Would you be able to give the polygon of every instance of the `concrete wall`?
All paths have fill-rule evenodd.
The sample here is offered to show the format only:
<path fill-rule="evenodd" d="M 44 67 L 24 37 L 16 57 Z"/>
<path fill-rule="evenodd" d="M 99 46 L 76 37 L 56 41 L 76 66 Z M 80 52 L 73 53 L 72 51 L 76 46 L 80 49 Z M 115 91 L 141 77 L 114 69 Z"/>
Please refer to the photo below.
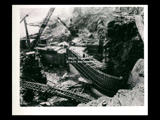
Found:
<path fill-rule="evenodd" d="M 74 73 L 76 75 L 80 75 L 79 71 L 77 71 L 77 69 L 71 64 L 69 64 L 69 66 L 70 72 Z"/>
<path fill-rule="evenodd" d="M 42 60 L 41 58 L 43 64 L 53 64 L 51 65 L 55 64 L 59 65 L 61 67 L 65 67 L 66 65 L 66 53 L 57 53 L 57 51 L 39 51 L 42 56 Z"/>
<path fill-rule="evenodd" d="M 59 53 L 57 54 L 58 58 L 58 63 L 60 67 L 65 67 L 66 65 L 66 56 L 65 58 L 66 54 L 64 53 Z"/>
<path fill-rule="evenodd" d="M 58 64 L 58 57 L 56 52 L 48 53 L 50 52 L 42 52 L 41 55 L 42 55 L 42 59 L 43 63 L 45 62 L 47 64 Z"/>

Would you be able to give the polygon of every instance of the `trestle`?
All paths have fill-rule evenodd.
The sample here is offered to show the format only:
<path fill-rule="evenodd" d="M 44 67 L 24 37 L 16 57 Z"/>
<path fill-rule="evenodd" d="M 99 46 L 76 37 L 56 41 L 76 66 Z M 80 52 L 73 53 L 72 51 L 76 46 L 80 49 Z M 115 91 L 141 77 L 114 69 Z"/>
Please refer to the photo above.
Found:
<path fill-rule="evenodd" d="M 94 99 L 90 98 L 89 98 L 82 94 L 78 94 L 67 90 L 65 90 L 58 88 L 54 87 L 50 87 L 44 84 L 32 82 L 27 81 L 23 80 L 21 80 L 20 85 L 21 87 L 34 90 L 43 92 L 47 92 L 52 94 L 55 93 L 60 96 L 73 99 L 74 100 L 84 103 L 86 103 Z"/>

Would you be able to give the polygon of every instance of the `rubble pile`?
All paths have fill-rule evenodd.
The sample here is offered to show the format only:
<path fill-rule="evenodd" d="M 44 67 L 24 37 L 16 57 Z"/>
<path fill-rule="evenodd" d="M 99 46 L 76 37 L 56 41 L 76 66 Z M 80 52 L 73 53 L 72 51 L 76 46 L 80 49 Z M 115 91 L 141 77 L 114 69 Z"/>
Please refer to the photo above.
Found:
<path fill-rule="evenodd" d="M 132 68 L 131 74 L 128 80 L 129 88 L 127 89 L 119 89 L 117 93 L 113 97 L 109 97 L 105 96 L 104 95 L 96 100 L 90 101 L 89 103 L 85 104 L 79 104 L 78 107 L 85 106 L 117 106 L 144 106 L 144 74 L 144 61 L 143 59 L 139 59 L 136 63 L 133 69 Z"/>
<path fill-rule="evenodd" d="M 104 96 L 99 98 L 96 100 L 91 101 L 86 104 L 82 104 L 82 103 L 77 106 L 78 107 L 85 107 L 90 106 L 97 107 L 101 106 L 99 107 L 107 106 L 105 107 L 110 106 L 144 106 L 144 85 L 139 85 L 137 84 L 132 90 L 128 90 L 120 89 L 117 93 L 113 98 L 107 97 L 108 96 L 104 97 Z"/>
<path fill-rule="evenodd" d="M 38 105 L 39 107 L 46 106 L 52 107 L 55 106 L 61 106 L 59 105 L 66 106 L 71 106 L 71 105 L 68 101 L 68 99 L 56 96 L 52 96 L 54 97 L 48 98 L 46 102 L 42 102 Z"/>

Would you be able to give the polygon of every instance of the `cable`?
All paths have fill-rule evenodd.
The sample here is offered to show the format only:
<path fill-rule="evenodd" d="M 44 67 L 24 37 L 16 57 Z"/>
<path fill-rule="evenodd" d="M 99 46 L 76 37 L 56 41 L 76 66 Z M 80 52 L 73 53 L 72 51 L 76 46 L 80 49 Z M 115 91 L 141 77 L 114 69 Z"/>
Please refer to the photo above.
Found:
<path fill-rule="evenodd" d="M 28 14 L 29 15 L 33 14 L 35 12 L 37 8 L 35 8 L 31 10 Z"/>
<path fill-rule="evenodd" d="M 35 8 L 31 10 L 28 14 L 28 15 L 32 13 L 35 9 Z"/>
<path fill-rule="evenodd" d="M 33 11 L 37 8 L 32 9 L 28 14 L 27 13 L 25 17 L 23 17 L 23 18 L 20 22 L 20 23 L 27 17 L 33 13 Z"/>

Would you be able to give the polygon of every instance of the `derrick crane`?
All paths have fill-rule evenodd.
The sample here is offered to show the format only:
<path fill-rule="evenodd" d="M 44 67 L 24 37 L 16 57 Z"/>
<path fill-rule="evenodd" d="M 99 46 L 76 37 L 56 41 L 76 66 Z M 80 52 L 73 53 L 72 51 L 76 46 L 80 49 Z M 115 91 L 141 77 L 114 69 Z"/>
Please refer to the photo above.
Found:
<path fill-rule="evenodd" d="M 30 40 L 28 30 L 27 26 L 26 17 L 30 16 L 27 14 L 26 15 L 20 22 L 20 24 L 23 20 L 24 22 L 24 24 L 26 33 L 27 45 L 30 46 Z"/>
<path fill-rule="evenodd" d="M 70 32 L 72 36 L 77 37 L 78 35 L 78 29 L 73 25 L 68 27 L 59 17 L 57 17 L 59 21 L 60 19 L 60 21 Z"/>
<path fill-rule="evenodd" d="M 40 37 L 45 28 L 46 27 L 49 20 L 51 16 L 55 9 L 56 8 L 50 8 L 48 13 L 43 22 L 41 26 L 38 34 L 36 38 L 33 42 L 33 43 L 30 47 L 31 50 L 37 45 L 40 39 Z"/>
<path fill-rule="evenodd" d="M 19 22 L 21 23 L 25 18 L 29 16 L 27 13 L 26 16 Z"/>
<path fill-rule="evenodd" d="M 35 9 L 36 8 L 33 9 L 27 14 L 22 18 L 24 19 L 21 19 L 20 24 L 23 20 L 24 22 L 24 23 L 26 34 L 27 46 L 30 47 L 30 39 L 27 26 L 26 17 L 27 17 L 32 14 Z"/>
<path fill-rule="evenodd" d="M 61 23 L 70 31 L 69 27 L 58 17 L 57 16 L 58 20 L 60 20 Z"/>
<path fill-rule="evenodd" d="M 32 9 L 27 15 L 26 13 L 26 15 L 20 22 L 20 23 L 27 17 L 33 13 L 33 11 L 37 8 Z"/>
<path fill-rule="evenodd" d="M 26 19 L 24 17 L 24 23 L 26 31 L 27 44 L 29 47 L 30 45 L 30 39 L 28 31 Z"/>

